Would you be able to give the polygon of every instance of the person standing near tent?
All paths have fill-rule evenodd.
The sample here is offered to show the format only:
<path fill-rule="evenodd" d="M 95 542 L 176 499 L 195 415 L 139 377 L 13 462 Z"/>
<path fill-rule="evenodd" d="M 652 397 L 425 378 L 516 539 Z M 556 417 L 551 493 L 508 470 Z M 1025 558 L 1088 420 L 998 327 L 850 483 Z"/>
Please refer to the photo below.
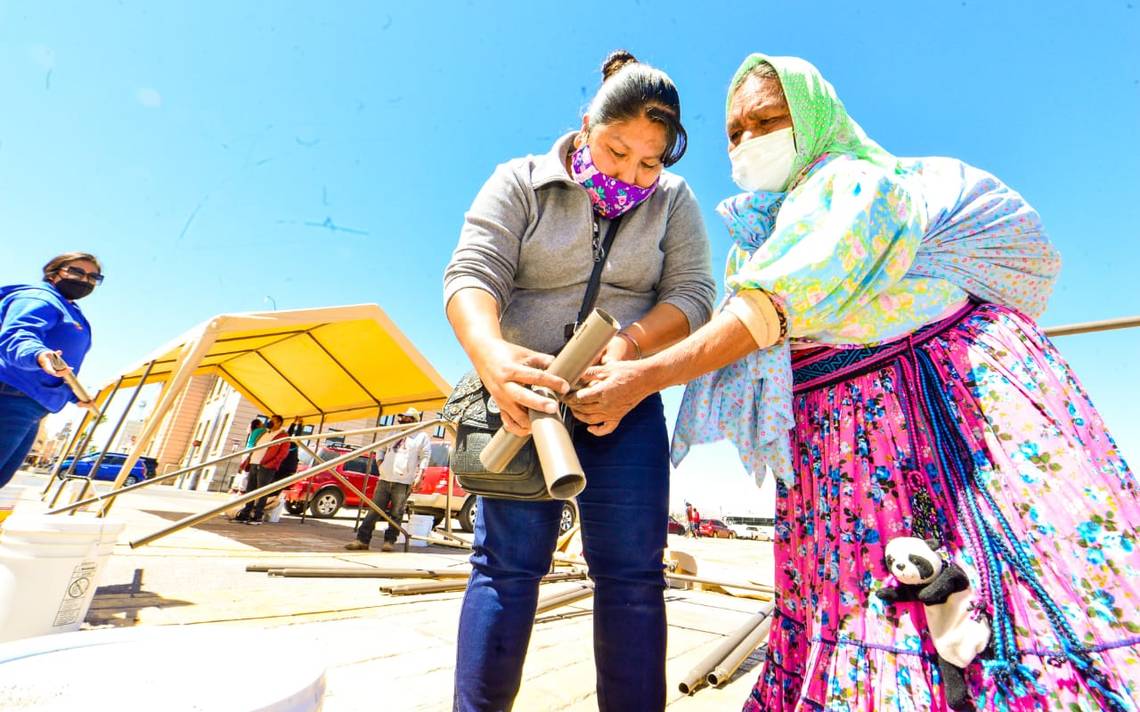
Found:
<path fill-rule="evenodd" d="M 405 507 L 409 494 L 419 482 L 429 462 L 431 442 L 428 433 L 420 431 L 401 438 L 385 455 L 385 465 L 372 499 L 396 523 L 402 522 Z M 380 516 L 370 508 L 356 535 L 356 539 L 344 547 L 351 551 L 367 550 Z M 399 534 L 396 528 L 389 525 L 385 532 L 382 551 L 392 551 Z M 414 407 L 397 416 L 399 425 L 410 425 L 418 421 L 420 414 Z M 392 464 L 388 465 L 388 458 L 392 458 Z"/>
<path fill-rule="evenodd" d="M 239 463 L 239 472 L 233 479 L 230 489 L 231 493 L 244 493 L 248 489 L 250 458 L 248 455 Z M 260 418 L 255 418 L 250 422 L 245 449 L 253 447 L 265 431 L 263 423 Z"/>
<path fill-rule="evenodd" d="M 273 483 L 278 468 L 288 455 L 289 449 L 289 442 L 280 442 L 250 453 L 250 460 L 247 493 Z M 267 497 L 262 496 L 245 504 L 233 521 L 256 525 L 261 523 Z M 273 441 L 288 438 L 286 433 L 282 428 L 284 419 L 278 415 L 271 415 L 268 421 L 267 427 L 260 437 L 257 444 L 263 444 L 266 440 Z"/>
<path fill-rule="evenodd" d="M 52 367 L 51 354 L 59 355 L 72 373 L 78 373 L 92 342 L 91 327 L 76 302 L 89 295 L 103 280 L 101 265 L 93 254 L 72 251 L 53 258 L 43 268 L 43 279 L 40 284 L 0 286 L 0 487 L 5 486 L 19 468 L 34 442 L 41 419 L 50 412 L 57 412 L 70 402 L 94 409 L 92 402 L 80 402 L 61 377 L 66 373 Z"/>

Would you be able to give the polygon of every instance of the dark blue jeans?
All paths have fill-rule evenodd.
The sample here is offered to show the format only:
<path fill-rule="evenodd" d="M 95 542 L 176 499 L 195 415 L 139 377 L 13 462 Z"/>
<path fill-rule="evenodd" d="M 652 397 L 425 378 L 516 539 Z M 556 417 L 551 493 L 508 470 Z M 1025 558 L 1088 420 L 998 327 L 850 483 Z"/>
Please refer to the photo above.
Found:
<path fill-rule="evenodd" d="M 666 623 L 664 601 L 663 553 L 667 537 L 669 464 L 667 437 L 660 396 L 653 395 L 624 417 L 616 432 L 604 437 L 592 436 L 578 423 L 573 439 L 588 482 L 578 499 L 585 556 L 596 587 L 594 597 L 594 646 L 599 710 L 659 710 L 664 708 Z M 473 568 L 460 616 L 454 706 L 460 712 L 509 710 L 517 693 L 536 609 L 540 578 L 549 571 L 563 502 L 524 502 L 483 498 L 479 502 L 472 559 Z"/>
<path fill-rule="evenodd" d="M 40 421 L 48 413 L 37 401 L 25 395 L 20 391 L 4 384 L 0 384 L 0 489 L 6 485 L 21 466 L 26 456 L 33 446 Z"/>
<path fill-rule="evenodd" d="M 386 480 L 380 480 L 373 495 L 373 501 L 391 517 L 395 522 L 402 522 L 406 502 L 410 492 L 411 484 L 393 482 Z M 357 540 L 366 544 L 370 543 L 376 526 L 381 517 L 369 507 L 368 512 L 361 524 L 356 536 Z M 399 535 L 399 531 L 389 525 L 384 535 L 385 541 L 391 544 L 395 543 Z"/>

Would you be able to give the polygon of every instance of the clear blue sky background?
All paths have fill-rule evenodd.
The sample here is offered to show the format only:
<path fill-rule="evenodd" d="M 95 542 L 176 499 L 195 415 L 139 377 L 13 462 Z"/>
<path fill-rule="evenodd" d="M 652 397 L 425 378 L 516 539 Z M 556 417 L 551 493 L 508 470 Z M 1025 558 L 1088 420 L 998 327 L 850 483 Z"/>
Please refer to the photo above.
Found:
<path fill-rule="evenodd" d="M 820 67 L 869 134 L 898 155 L 951 155 L 993 171 L 1037 206 L 1066 260 L 1046 325 L 1140 313 L 1140 148 L 1140 0 L 1083 3 L 1037 2 L 613 2 L 562 6 L 556 3 L 0 2 L 0 284 L 32 280 L 47 257 L 65 250 L 91 250 L 106 262 L 107 284 L 84 305 L 97 335 L 83 378 L 94 385 L 163 341 L 216 313 L 271 309 L 340 304 L 378 302 L 452 382 L 468 367 L 442 315 L 440 277 L 471 199 L 497 162 L 546 149 L 559 134 L 575 127 L 600 78 L 596 68 L 609 50 L 622 46 L 671 73 L 680 89 L 691 148 L 676 170 L 690 181 L 706 213 L 718 275 L 729 243 L 712 208 L 733 191 L 723 137 L 723 93 L 731 72 L 749 51 L 801 55 Z M 1067 338 L 1060 342 L 1127 453 L 1139 457 L 1140 329 L 1128 333 Z M 674 501 L 686 496 L 709 510 L 767 509 L 766 494 L 751 487 L 728 447 L 700 449 L 673 479 Z M 668 396 L 671 418 L 680 394 Z"/>

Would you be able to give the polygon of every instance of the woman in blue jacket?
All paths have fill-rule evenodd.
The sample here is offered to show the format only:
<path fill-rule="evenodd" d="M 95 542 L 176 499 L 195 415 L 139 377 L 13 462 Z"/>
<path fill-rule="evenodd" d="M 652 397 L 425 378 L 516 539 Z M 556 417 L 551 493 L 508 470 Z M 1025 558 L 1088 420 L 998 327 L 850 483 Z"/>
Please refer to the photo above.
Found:
<path fill-rule="evenodd" d="M 104 280 L 98 260 L 89 253 L 72 252 L 57 256 L 44 266 L 42 284 L 0 286 L 0 488 L 4 487 L 19 468 L 34 442 L 41 419 L 49 412 L 58 412 L 69 402 L 78 402 L 76 397 L 62 379 L 63 372 L 51 367 L 50 353 L 58 353 L 73 372 L 77 372 L 91 344 L 91 327 L 75 302 L 91 293 Z M 92 403 L 78 403 L 85 407 L 93 407 Z"/>

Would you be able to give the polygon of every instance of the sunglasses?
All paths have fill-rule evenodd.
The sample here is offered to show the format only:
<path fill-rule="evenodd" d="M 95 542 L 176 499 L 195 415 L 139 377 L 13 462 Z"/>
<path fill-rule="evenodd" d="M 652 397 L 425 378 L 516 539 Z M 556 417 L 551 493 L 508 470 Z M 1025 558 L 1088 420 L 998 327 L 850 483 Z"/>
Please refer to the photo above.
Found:
<path fill-rule="evenodd" d="M 60 269 L 60 272 L 70 277 L 87 281 L 96 285 L 102 285 L 105 276 L 97 272 L 88 272 L 78 267 L 69 265 Z"/>

